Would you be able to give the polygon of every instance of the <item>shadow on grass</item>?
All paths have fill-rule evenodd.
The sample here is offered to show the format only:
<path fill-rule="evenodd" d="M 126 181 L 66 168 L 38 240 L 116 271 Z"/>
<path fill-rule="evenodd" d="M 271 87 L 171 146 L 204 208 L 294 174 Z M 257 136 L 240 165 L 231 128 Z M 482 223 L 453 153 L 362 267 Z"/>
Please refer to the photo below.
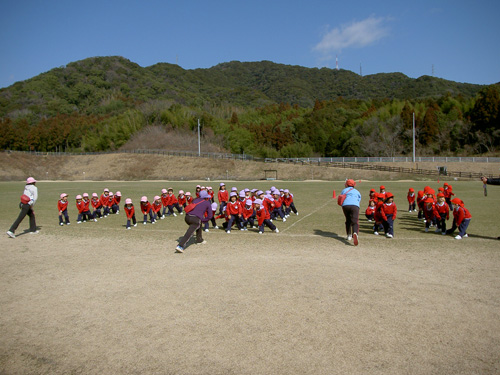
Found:
<path fill-rule="evenodd" d="M 334 239 L 345 244 L 352 245 L 347 239 L 342 236 L 339 235 L 339 234 L 332 232 L 328 232 L 321 230 L 315 229 L 314 231 L 315 235 Z"/>

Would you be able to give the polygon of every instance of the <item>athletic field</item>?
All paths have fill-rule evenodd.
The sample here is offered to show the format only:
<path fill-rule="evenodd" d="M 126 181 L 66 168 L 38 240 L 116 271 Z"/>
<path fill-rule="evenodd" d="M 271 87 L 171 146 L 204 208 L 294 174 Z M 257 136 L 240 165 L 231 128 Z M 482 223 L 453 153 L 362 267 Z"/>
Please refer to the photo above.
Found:
<path fill-rule="evenodd" d="M 488 186 L 488 197 L 484 196 L 481 182 L 447 181 L 472 214 L 468 238 L 461 240 L 424 231 L 423 223 L 407 211 L 406 194 L 410 186 L 421 191 L 426 184 L 436 190 L 446 181 L 434 182 L 390 181 L 357 183 L 363 196 L 361 213 L 367 207 L 369 190 L 383 185 L 394 194 L 398 210 L 394 239 L 374 235 L 363 214 L 360 220 L 360 243 L 357 248 L 345 240 L 344 217 L 332 196 L 333 189 L 339 195 L 344 182 L 226 181 L 227 188 L 288 188 L 293 193 L 299 216 L 292 215 L 286 222 L 274 221 L 281 233 L 232 230 L 231 234 L 212 229 L 204 235 L 207 245 L 189 245 L 183 254 L 173 253 L 178 240 L 187 229 L 183 216 L 171 217 L 143 226 L 139 205 L 141 195 L 158 196 L 163 187 L 194 192 L 197 182 L 38 182 L 39 200 L 35 209 L 40 234 L 28 235 L 28 217 L 21 224 L 12 240 L 5 233 L 19 213 L 17 205 L 24 186 L 22 182 L 0 182 L 0 221 L 3 232 L 0 238 L 0 374 L 491 374 L 500 373 L 500 255 L 499 226 L 500 187 Z M 138 226 L 127 231 L 124 212 L 98 221 L 77 224 L 74 196 L 85 192 L 101 194 L 106 186 L 113 192 L 122 191 L 122 205 L 129 196 L 135 203 Z M 57 201 L 61 192 L 69 193 L 71 226 L 58 226 Z M 208 183 L 216 189 L 218 182 Z"/>

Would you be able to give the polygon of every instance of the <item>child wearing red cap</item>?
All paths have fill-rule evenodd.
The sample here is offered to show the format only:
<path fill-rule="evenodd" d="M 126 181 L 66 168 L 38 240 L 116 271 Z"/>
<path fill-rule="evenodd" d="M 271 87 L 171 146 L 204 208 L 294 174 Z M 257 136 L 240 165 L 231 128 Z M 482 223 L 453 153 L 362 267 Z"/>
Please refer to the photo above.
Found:
<path fill-rule="evenodd" d="M 419 220 L 423 219 L 423 207 L 425 203 L 425 195 L 423 191 L 418 191 L 416 201 L 416 205 L 418 209 L 418 218 Z"/>
<path fill-rule="evenodd" d="M 370 200 L 367 208 L 365 211 L 365 215 L 368 221 L 368 222 L 372 222 L 374 219 L 376 206 L 376 202 L 374 200 Z"/>
<path fill-rule="evenodd" d="M 437 227 L 435 232 L 438 233 L 440 230 L 443 236 L 446 234 L 446 220 L 449 220 L 449 205 L 445 202 L 445 198 L 443 193 L 439 193 L 437 196 L 437 202 L 434 206 L 434 215 L 437 219 Z"/>
<path fill-rule="evenodd" d="M 471 215 L 468 209 L 464 207 L 464 203 L 460 198 L 455 198 L 450 201 L 454 205 L 453 214 L 454 218 L 452 226 L 445 234 L 451 234 L 458 228 L 460 233 L 454 239 L 461 240 L 462 238 L 466 238 L 469 236 L 466 232 L 469 225 L 471 219 Z"/>
<path fill-rule="evenodd" d="M 377 196 L 378 200 L 376 204 L 374 216 L 374 220 L 375 222 L 373 227 L 374 235 L 379 235 L 379 233 L 383 228 L 383 217 L 381 212 L 384 202 L 383 198 L 383 194 L 378 194 L 377 192 Z"/>
<path fill-rule="evenodd" d="M 453 206 L 451 202 L 452 196 L 456 195 L 452 192 L 452 186 L 447 183 L 444 183 L 443 189 L 444 187 L 443 195 L 444 193 L 445 200 L 451 210 L 453 210 Z"/>
<path fill-rule="evenodd" d="M 383 222 L 384 229 L 387 238 L 394 238 L 394 221 L 396 220 L 397 212 L 397 208 L 394 202 L 394 197 L 392 193 L 388 192 L 385 195 L 385 199 L 381 209 L 381 214 Z"/>
<path fill-rule="evenodd" d="M 126 215 L 127 221 L 126 225 L 126 229 L 129 230 L 131 229 L 131 220 L 135 228 L 137 225 L 135 214 L 135 209 L 133 205 L 132 201 L 129 197 L 125 200 L 125 204 L 124 208 Z"/>
<path fill-rule="evenodd" d="M 58 202 L 59 221 L 59 225 L 62 226 L 64 225 L 63 220 L 63 216 L 66 225 L 70 225 L 70 221 L 68 212 L 67 207 L 68 209 L 68 203 L 69 203 L 67 199 L 68 195 L 66 193 L 62 193 L 60 196 L 60 200 Z"/>
<path fill-rule="evenodd" d="M 407 198 L 409 206 L 408 212 L 416 211 L 416 204 L 415 202 L 416 198 L 415 193 L 413 188 L 410 188 L 407 195 Z"/>
<path fill-rule="evenodd" d="M 379 200 L 380 198 L 381 193 L 383 197 L 382 199 L 385 200 L 386 196 L 385 186 L 383 185 L 382 184 L 379 188 Z"/>
<path fill-rule="evenodd" d="M 437 222 L 435 215 L 435 209 L 434 207 L 435 203 L 433 199 L 431 198 L 426 198 L 424 202 L 423 208 L 425 227 L 425 232 L 428 232 L 430 226 Z"/>

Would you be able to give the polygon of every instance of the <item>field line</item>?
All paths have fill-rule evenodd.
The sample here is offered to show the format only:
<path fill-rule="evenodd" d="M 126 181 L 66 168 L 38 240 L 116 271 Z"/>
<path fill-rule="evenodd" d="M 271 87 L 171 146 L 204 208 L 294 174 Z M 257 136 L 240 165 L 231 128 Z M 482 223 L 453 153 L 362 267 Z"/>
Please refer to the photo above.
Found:
<path fill-rule="evenodd" d="M 319 211 L 329 204 L 330 204 L 331 201 L 327 201 L 326 203 L 319 207 L 315 210 L 307 215 L 302 217 L 291 225 L 279 232 L 282 233 L 286 231 L 294 226 L 303 220 Z"/>

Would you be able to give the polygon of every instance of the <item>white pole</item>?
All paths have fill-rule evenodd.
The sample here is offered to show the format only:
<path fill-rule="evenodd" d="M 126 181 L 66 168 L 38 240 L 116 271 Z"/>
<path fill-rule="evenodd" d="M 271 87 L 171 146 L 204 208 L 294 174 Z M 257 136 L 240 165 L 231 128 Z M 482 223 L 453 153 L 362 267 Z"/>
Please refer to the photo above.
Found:
<path fill-rule="evenodd" d="M 198 118 L 198 156 L 201 156 L 201 152 L 200 135 L 200 121 Z"/>
<path fill-rule="evenodd" d="M 415 114 L 413 111 L 413 160 L 414 164 L 416 160 L 415 143 Z"/>

